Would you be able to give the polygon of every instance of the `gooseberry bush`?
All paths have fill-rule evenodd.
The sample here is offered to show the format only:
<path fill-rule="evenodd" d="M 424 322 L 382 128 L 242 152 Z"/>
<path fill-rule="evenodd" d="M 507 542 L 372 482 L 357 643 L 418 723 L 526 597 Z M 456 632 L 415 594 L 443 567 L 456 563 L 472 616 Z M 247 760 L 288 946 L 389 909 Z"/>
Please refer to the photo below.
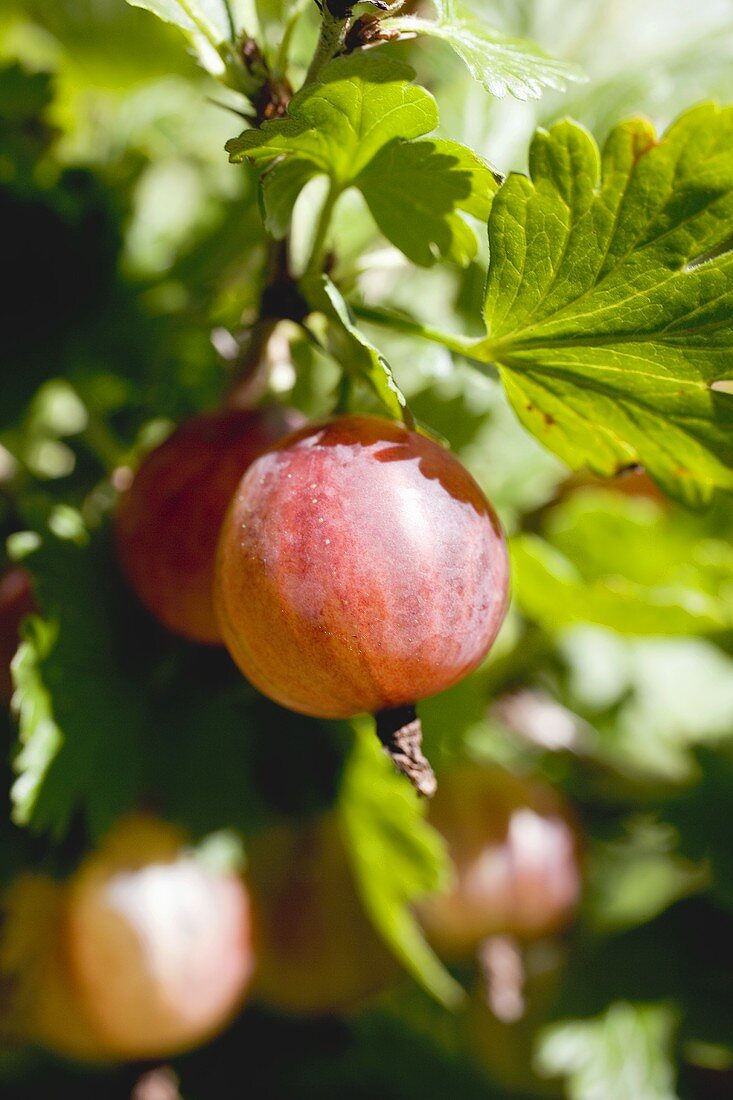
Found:
<path fill-rule="evenodd" d="M 10 2 L 0 21 L 0 219 L 7 284 L 0 298 L 4 363 L 0 434 L 0 723 L 4 740 L 0 842 L 0 1078 L 3 1094 L 175 1098 L 565 1097 L 569 1100 L 712 1100 L 733 1090 L 733 853 L 727 816 L 733 789 L 733 114 L 733 21 L 725 4 L 546 0 L 65 0 Z"/>

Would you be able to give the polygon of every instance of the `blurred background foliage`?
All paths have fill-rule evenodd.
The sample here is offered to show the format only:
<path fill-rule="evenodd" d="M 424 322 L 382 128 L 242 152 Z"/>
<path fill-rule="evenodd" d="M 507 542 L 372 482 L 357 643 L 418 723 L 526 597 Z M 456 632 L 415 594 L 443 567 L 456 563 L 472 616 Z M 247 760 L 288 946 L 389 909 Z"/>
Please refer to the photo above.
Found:
<path fill-rule="evenodd" d="M 273 820 L 306 818 L 347 798 L 347 837 L 386 865 L 420 816 L 412 802 L 392 828 L 378 802 L 393 805 L 393 777 L 372 760 L 356 769 L 353 728 L 294 717 L 257 696 L 220 654 L 172 640 L 127 598 L 110 553 L 107 517 L 114 502 L 114 477 L 193 411 L 214 406 L 228 385 L 238 339 L 253 320 L 266 275 L 266 249 L 251 172 L 228 164 L 222 145 L 241 128 L 234 100 L 196 67 L 172 29 L 120 0 L 4 0 L 0 9 L 0 233 L 6 277 L 0 307 L 4 353 L 0 413 L 0 526 L 14 556 L 28 556 L 45 621 L 32 623 L 16 674 L 27 703 L 18 747 L 13 722 L 3 713 L 7 815 L 0 845 L 3 878 L 28 864 L 61 873 L 123 812 L 154 792 L 156 807 L 198 836 L 227 827 L 251 837 Z M 512 538 L 516 599 L 489 663 L 469 680 L 423 706 L 427 747 L 439 770 L 464 757 L 543 775 L 570 798 L 586 835 L 586 886 L 580 919 L 548 964 L 552 995 L 540 988 L 523 1022 L 500 1025 L 477 996 L 451 1014 L 410 981 L 353 1018 L 300 1022 L 253 1008 L 221 1039 L 176 1063 L 184 1097 L 484 1097 L 564 1095 L 573 1100 L 703 1100 L 733 1095 L 733 841 L 729 822 L 733 783 L 733 506 L 722 498 L 706 514 L 683 513 L 636 472 L 608 484 L 569 473 L 518 426 L 497 385 L 442 349 L 382 331 L 377 335 L 418 418 L 445 436 L 494 501 Z M 569 113 L 601 138 L 625 114 L 643 112 L 661 126 L 699 98 L 733 99 L 733 5 L 727 0 L 479 0 L 502 30 L 528 36 L 588 72 L 588 83 L 537 102 L 493 101 L 438 42 L 398 46 L 439 101 L 444 133 L 481 151 L 501 170 L 523 169 L 532 129 Z M 464 272 L 445 267 L 416 272 L 374 232 L 355 198 L 340 209 L 338 276 L 348 286 L 460 332 L 478 331 L 485 255 Z M 91 1072 L 21 1048 L 0 1055 L 4 1095 L 30 1098 L 69 1086 L 79 1096 L 128 1096 L 141 1067 Z M 313 416 L 330 411 L 338 372 L 293 326 L 285 325 L 270 350 L 269 393 Z M 370 904 L 378 926 L 392 921 L 401 884 L 384 883 Z M 296 64 L 305 65 L 316 24 L 306 17 L 295 44 Z M 281 33 L 281 4 L 262 4 L 273 42 Z M 435 876 L 411 853 L 414 886 L 429 889 Z M 308 220 L 308 195 L 300 203 L 293 251 Z"/>

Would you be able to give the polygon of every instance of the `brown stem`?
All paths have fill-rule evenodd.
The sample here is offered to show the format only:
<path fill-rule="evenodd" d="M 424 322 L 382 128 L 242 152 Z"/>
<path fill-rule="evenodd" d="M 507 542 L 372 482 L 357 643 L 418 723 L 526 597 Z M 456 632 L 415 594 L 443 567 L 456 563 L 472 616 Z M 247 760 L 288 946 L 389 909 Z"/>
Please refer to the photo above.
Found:
<path fill-rule="evenodd" d="M 344 54 L 349 54 L 361 48 L 395 40 L 400 37 L 400 32 L 396 30 L 385 30 L 382 26 L 380 18 L 374 15 L 367 14 L 362 16 L 353 23 L 346 34 L 343 51 Z"/>
<path fill-rule="evenodd" d="M 419 794 L 430 799 L 437 791 L 437 782 L 431 766 L 422 751 L 422 727 L 414 706 L 405 706 L 380 711 L 375 716 L 377 734 L 387 753 L 399 771 L 405 774 Z"/>

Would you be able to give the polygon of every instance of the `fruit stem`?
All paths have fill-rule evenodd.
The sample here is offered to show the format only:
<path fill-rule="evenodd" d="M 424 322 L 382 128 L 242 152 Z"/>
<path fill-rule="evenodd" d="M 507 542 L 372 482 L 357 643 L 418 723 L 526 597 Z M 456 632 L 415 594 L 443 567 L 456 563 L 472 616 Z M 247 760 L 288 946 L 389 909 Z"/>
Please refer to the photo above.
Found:
<path fill-rule="evenodd" d="M 437 783 L 432 767 L 422 751 L 422 726 L 414 706 L 410 705 L 380 711 L 375 714 L 377 734 L 387 754 L 400 772 L 406 775 L 420 796 L 431 798 L 437 790 Z"/>

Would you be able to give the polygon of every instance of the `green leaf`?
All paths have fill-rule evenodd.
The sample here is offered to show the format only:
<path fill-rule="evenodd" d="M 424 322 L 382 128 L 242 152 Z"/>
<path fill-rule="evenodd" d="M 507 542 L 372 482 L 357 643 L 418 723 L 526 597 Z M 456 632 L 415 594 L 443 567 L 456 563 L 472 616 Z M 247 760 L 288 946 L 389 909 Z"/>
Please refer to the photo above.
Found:
<path fill-rule="evenodd" d="M 77 542 L 46 532 L 37 549 L 24 563 L 30 569 L 45 619 L 31 618 L 13 667 L 20 731 L 20 749 L 13 763 L 17 774 L 12 793 L 15 822 L 63 838 L 74 815 L 81 810 L 92 836 L 101 836 L 120 813 L 133 807 L 137 799 L 154 727 L 127 655 L 115 639 L 111 624 L 115 616 L 107 546 L 103 538 L 79 535 Z"/>
<path fill-rule="evenodd" d="M 0 70 L 0 100 L 4 128 L 19 121 L 31 120 L 43 114 L 54 98 L 54 78 L 49 72 L 29 72 L 18 61 L 4 65 Z"/>
<path fill-rule="evenodd" d="M 540 97 L 545 89 L 564 90 L 569 82 L 583 81 L 585 77 L 576 66 L 549 57 L 534 43 L 523 38 L 510 37 L 495 29 L 454 0 L 434 0 L 438 16 L 437 20 L 428 20 L 415 16 L 406 16 L 383 20 L 385 30 L 395 29 L 401 33 L 431 36 L 447 42 L 463 60 L 473 77 L 492 95 L 502 97 L 508 93 L 521 100 Z"/>
<path fill-rule="evenodd" d="M 623 837 L 593 845 L 588 863 L 589 871 L 584 908 L 585 919 L 589 927 L 602 934 L 633 927 L 650 921 L 679 899 L 706 888 L 709 884 L 709 874 L 702 864 L 697 865 L 686 859 L 676 849 L 677 838 L 674 829 L 660 822 L 643 818 L 630 820 Z"/>
<path fill-rule="evenodd" d="M 733 791 L 733 763 L 729 744 L 723 747 L 723 751 L 713 751 L 710 747 L 702 746 L 696 751 L 697 783 L 686 787 L 665 808 L 665 816 L 679 831 L 681 852 L 708 867 L 712 879 L 712 893 L 717 901 L 733 911 L 733 849 L 730 844 L 729 831 L 729 815 Z"/>
<path fill-rule="evenodd" d="M 216 77 L 223 78 L 228 68 L 225 60 L 229 53 L 227 46 L 235 40 L 237 31 L 233 17 L 234 6 L 232 0 L 126 0 L 130 5 L 148 10 L 164 21 L 181 29 L 192 45 L 203 68 Z"/>
<path fill-rule="evenodd" d="M 268 168 L 261 179 L 267 229 L 280 238 L 286 233 L 299 192 L 312 176 L 326 174 L 336 196 L 352 186 L 360 189 L 382 233 L 416 263 L 430 266 L 439 255 L 465 265 L 477 254 L 476 237 L 459 215 L 459 210 L 485 220 L 499 182 L 487 163 L 465 146 L 446 140 L 416 141 L 439 124 L 436 103 L 427 91 L 410 83 L 414 74 L 408 66 L 371 54 L 357 54 L 335 60 L 325 67 L 317 82 L 309 84 L 293 98 L 286 118 L 269 121 L 258 130 L 249 130 L 226 144 L 233 163 L 246 159 Z"/>
<path fill-rule="evenodd" d="M 279 240 L 285 237 L 289 229 L 295 204 L 301 192 L 308 182 L 318 174 L 318 169 L 310 162 L 293 156 L 276 162 L 262 173 L 260 183 L 261 206 L 266 231 Z"/>
<path fill-rule="evenodd" d="M 733 110 L 704 104 L 683 115 L 660 140 L 649 123 L 639 118 L 617 126 L 600 154 L 590 135 L 570 121 L 536 135 L 531 152 L 531 178 L 512 174 L 493 202 L 489 225 L 491 263 L 485 300 L 489 339 L 474 347 L 476 358 L 497 364 L 518 417 L 541 441 L 574 468 L 586 464 L 605 476 L 639 461 L 668 492 L 693 505 L 707 500 L 716 487 L 733 489 L 733 400 L 719 383 L 733 376 L 733 253 L 726 251 L 733 236 Z"/>
<path fill-rule="evenodd" d="M 599 1019 L 584 1021 L 565 1021 L 546 1030 L 542 1037 L 537 1061 L 540 1072 L 549 1076 L 564 1076 L 567 1080 L 567 1095 L 570 1100 L 639 1100 L 676 1100 L 672 1048 L 675 1021 L 673 1013 L 665 1006 L 617 1002 Z"/>
<path fill-rule="evenodd" d="M 733 550 L 727 541 L 711 538 L 694 522 L 687 523 L 651 500 L 632 500 L 606 492 L 588 492 L 577 495 L 553 513 L 544 530 L 545 538 L 524 533 L 512 541 L 514 594 L 523 613 L 552 632 L 579 623 L 590 623 L 633 635 L 693 635 L 719 632 L 733 628 Z"/>
<path fill-rule="evenodd" d="M 338 809 L 348 852 L 364 905 L 376 927 L 403 964 L 425 989 L 445 1005 L 453 1007 L 460 1003 L 464 992 L 449 975 L 427 944 L 409 907 L 411 903 L 442 886 L 447 872 L 447 856 L 440 838 L 424 820 L 424 808 L 417 796 L 397 773 L 381 749 L 371 729 L 359 727 L 354 750 L 345 770 Z"/>
<path fill-rule="evenodd" d="M 724 744 L 733 726 L 733 661 L 711 642 L 701 638 L 687 637 L 624 638 L 593 627 L 582 627 L 562 636 L 561 651 L 570 673 L 569 706 L 592 721 L 600 736 L 588 738 L 583 747 L 623 775 L 636 775 L 675 784 L 689 783 L 700 776 L 692 749 L 699 746 Z"/>
<path fill-rule="evenodd" d="M 434 129 L 438 123 L 437 107 L 433 98 L 427 91 L 411 83 L 415 72 L 407 65 L 378 56 L 357 54 L 330 62 L 317 81 L 304 87 L 292 100 L 287 117 L 266 122 L 259 130 L 248 130 L 226 144 L 231 160 L 237 162 L 247 157 L 255 163 L 268 162 L 279 156 L 298 156 L 312 163 L 343 187 L 350 184 L 385 145 L 392 141 L 417 138 Z"/>
<path fill-rule="evenodd" d="M 228 9 L 227 0 L 127 0 L 133 6 L 145 9 L 153 13 L 163 20 L 179 28 L 191 36 L 202 35 L 214 45 L 227 41 L 232 37 L 232 29 Z"/>
<path fill-rule="evenodd" d="M 384 147 L 360 176 L 358 185 L 381 232 L 415 264 L 429 267 L 439 255 L 466 267 L 477 254 L 476 236 L 457 211 L 464 211 L 484 221 L 488 217 L 493 196 L 498 189 L 499 179 L 477 155 L 465 146 L 445 139 L 407 143 L 391 143 Z"/>
<path fill-rule="evenodd" d="M 324 314 L 330 323 L 329 330 L 329 349 L 345 371 L 359 372 L 367 380 L 387 411 L 396 419 L 403 419 L 408 426 L 412 426 L 412 420 L 405 398 L 394 379 L 389 363 L 356 326 L 348 305 L 338 289 L 326 274 L 309 281 L 305 288 L 310 304 Z"/>

